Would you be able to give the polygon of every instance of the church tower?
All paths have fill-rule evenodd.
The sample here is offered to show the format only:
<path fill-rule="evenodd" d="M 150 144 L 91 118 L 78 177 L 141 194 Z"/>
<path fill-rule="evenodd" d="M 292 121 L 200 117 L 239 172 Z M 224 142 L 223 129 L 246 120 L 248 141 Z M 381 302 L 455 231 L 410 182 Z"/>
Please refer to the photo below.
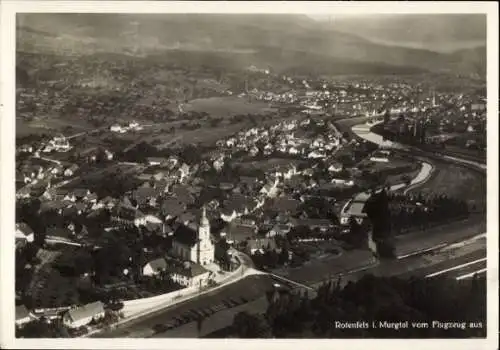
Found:
<path fill-rule="evenodd" d="M 203 206 L 198 231 L 197 256 L 197 263 L 201 265 L 206 265 L 212 263 L 214 260 L 214 246 L 211 240 L 210 233 L 210 224 L 208 219 L 206 215 L 206 210 Z"/>

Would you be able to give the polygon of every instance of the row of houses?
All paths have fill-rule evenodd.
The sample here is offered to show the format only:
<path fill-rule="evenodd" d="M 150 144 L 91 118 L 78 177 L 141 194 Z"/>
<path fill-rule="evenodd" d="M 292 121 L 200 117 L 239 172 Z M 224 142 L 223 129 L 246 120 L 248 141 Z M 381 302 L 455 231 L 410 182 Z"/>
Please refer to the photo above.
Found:
<path fill-rule="evenodd" d="M 76 306 L 68 309 L 68 308 L 49 310 L 39 313 L 31 312 L 23 305 L 16 306 L 15 311 L 15 323 L 17 327 L 23 327 L 30 322 L 38 320 L 42 317 L 48 322 L 51 322 L 56 319 L 62 319 L 64 325 L 70 328 L 75 329 L 87 325 L 93 321 L 97 321 L 105 317 L 105 307 L 104 303 L 99 301 L 80 306 Z"/>

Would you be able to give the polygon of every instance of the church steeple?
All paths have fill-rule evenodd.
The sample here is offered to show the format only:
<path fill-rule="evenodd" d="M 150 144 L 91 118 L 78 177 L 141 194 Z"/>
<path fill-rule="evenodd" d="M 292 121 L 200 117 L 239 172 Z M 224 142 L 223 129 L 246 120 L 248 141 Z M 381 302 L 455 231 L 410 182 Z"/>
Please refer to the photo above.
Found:
<path fill-rule="evenodd" d="M 200 221 L 200 226 L 209 226 L 209 221 L 206 215 L 206 209 L 204 205 L 202 208 L 202 213 Z"/>
<path fill-rule="evenodd" d="M 204 265 L 213 262 L 214 256 L 214 247 L 211 241 L 210 234 L 210 224 L 206 214 L 206 209 L 203 205 L 199 224 L 198 229 L 198 237 L 197 250 L 196 254 L 197 256 L 196 260 L 198 264 Z"/>

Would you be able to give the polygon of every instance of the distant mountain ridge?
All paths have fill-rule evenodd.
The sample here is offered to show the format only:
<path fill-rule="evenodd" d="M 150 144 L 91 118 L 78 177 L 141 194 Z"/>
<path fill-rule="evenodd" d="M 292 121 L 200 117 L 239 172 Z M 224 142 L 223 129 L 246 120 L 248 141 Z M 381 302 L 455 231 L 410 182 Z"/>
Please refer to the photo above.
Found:
<path fill-rule="evenodd" d="M 317 65 L 333 65 L 337 62 L 372 66 L 371 71 L 376 74 L 382 66 L 385 73 L 392 66 L 398 72 L 404 68 L 411 72 L 427 71 L 447 71 L 465 73 L 481 73 L 485 68 L 485 50 L 476 49 L 447 54 L 427 50 L 377 44 L 357 35 L 343 32 L 303 15 L 221 15 L 179 14 L 134 15 L 72 14 L 18 14 L 18 51 L 76 54 L 82 55 L 100 52 L 156 54 L 170 50 L 185 50 L 234 52 L 238 61 L 256 60 L 257 65 L 268 65 L 277 70 L 284 66 L 302 65 L 312 70 L 322 70 Z"/>
<path fill-rule="evenodd" d="M 323 23 L 343 32 L 353 34 L 381 43 L 385 42 L 394 45 L 417 45 L 422 48 L 443 52 L 451 52 L 461 49 L 477 47 L 486 45 L 486 15 L 482 14 L 404 14 L 392 15 L 385 15 L 341 17 Z"/>

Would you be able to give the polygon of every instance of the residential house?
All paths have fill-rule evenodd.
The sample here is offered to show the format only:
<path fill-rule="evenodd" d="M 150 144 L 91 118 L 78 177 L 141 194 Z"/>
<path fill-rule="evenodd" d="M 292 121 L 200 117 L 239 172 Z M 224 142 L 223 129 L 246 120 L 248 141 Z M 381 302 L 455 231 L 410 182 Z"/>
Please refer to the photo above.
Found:
<path fill-rule="evenodd" d="M 270 238 L 271 237 L 277 237 L 275 236 L 285 237 L 288 232 L 290 232 L 291 227 L 289 226 L 291 225 L 283 224 L 276 224 L 266 235 L 266 237 Z"/>
<path fill-rule="evenodd" d="M 224 166 L 225 162 L 224 158 L 219 158 L 213 161 L 213 166 L 215 170 L 220 171 Z"/>
<path fill-rule="evenodd" d="M 62 136 L 57 136 L 48 142 L 44 149 L 44 152 L 50 152 L 54 151 L 59 152 L 65 152 L 70 151 L 71 147 L 68 141 L 65 137 L 61 135 Z"/>
<path fill-rule="evenodd" d="M 375 151 L 370 158 L 370 161 L 375 162 L 385 162 L 385 163 L 389 162 L 389 160 L 387 154 L 385 154 L 379 151 Z"/>
<path fill-rule="evenodd" d="M 178 184 L 172 187 L 172 195 L 178 199 L 180 201 L 187 205 L 191 205 L 195 203 L 195 198 L 191 192 L 190 188 L 188 186 L 180 184 Z"/>
<path fill-rule="evenodd" d="M 132 196 L 131 196 L 136 202 L 139 207 L 142 207 L 148 205 L 154 207 L 157 205 L 157 198 L 160 197 L 161 193 L 159 190 L 151 187 L 140 187 L 132 192 Z"/>
<path fill-rule="evenodd" d="M 297 211 L 300 204 L 300 201 L 292 198 L 286 197 L 278 197 L 273 200 L 272 204 L 271 204 L 273 209 L 277 210 L 278 212 L 289 213 L 294 213 Z"/>
<path fill-rule="evenodd" d="M 259 152 L 259 150 L 256 146 L 252 146 L 249 150 L 249 154 L 253 157 L 255 157 Z"/>
<path fill-rule="evenodd" d="M 291 220 L 291 224 L 296 227 L 299 226 L 306 226 L 310 228 L 311 229 L 318 229 L 322 231 L 326 231 L 331 228 L 335 226 L 333 224 L 330 220 L 326 219 L 312 219 L 308 218 L 310 219 L 293 219 Z"/>
<path fill-rule="evenodd" d="M 184 266 L 172 267 L 171 266 L 170 271 L 171 277 L 173 281 L 185 287 L 197 287 L 201 288 L 207 285 L 210 277 L 211 276 L 211 272 L 198 263 L 190 262 L 185 262 Z"/>
<path fill-rule="evenodd" d="M 167 220 L 179 216 L 185 212 L 187 207 L 185 203 L 177 198 L 175 197 L 171 197 L 164 199 L 161 204 L 160 209 L 162 214 Z"/>
<path fill-rule="evenodd" d="M 126 133 L 128 129 L 125 127 L 123 127 L 118 124 L 115 124 L 111 126 L 110 129 L 111 132 L 122 133 Z"/>
<path fill-rule="evenodd" d="M 143 128 L 139 123 L 135 121 L 131 121 L 128 126 L 129 131 L 130 130 L 139 131 L 143 129 Z"/>
<path fill-rule="evenodd" d="M 16 199 L 24 199 L 31 198 L 31 189 L 27 187 L 22 187 L 24 188 L 18 189 L 20 190 L 16 192 Z"/>
<path fill-rule="evenodd" d="M 311 145 L 311 146 L 316 148 L 321 147 L 324 145 L 324 139 L 320 137 L 321 138 L 318 138 L 314 139 Z"/>
<path fill-rule="evenodd" d="M 104 305 L 101 301 L 97 301 L 83 306 L 72 309 L 66 312 L 63 317 L 63 322 L 67 327 L 72 328 L 78 328 L 84 326 L 88 324 L 93 320 L 97 320 L 102 319 L 105 315 Z"/>
<path fill-rule="evenodd" d="M 335 172 L 333 173 L 339 172 L 343 170 L 343 164 L 339 162 L 335 161 L 330 162 L 330 163 L 328 167 L 328 171 L 331 172 Z"/>
<path fill-rule="evenodd" d="M 19 241 L 23 241 L 29 243 L 33 242 L 34 240 L 34 231 L 25 223 L 16 223 L 16 227 L 15 236 L 16 242 Z"/>
<path fill-rule="evenodd" d="M 166 225 L 168 224 L 164 223 L 163 222 L 161 232 L 161 236 L 165 237 L 172 236 L 174 235 L 175 231 L 171 225 Z"/>
<path fill-rule="evenodd" d="M 246 251 L 251 255 L 255 254 L 258 250 L 260 253 L 264 253 L 266 249 L 277 250 L 278 250 L 276 242 L 274 238 L 275 237 L 269 237 L 263 238 L 259 237 L 255 237 L 247 241 Z"/>
<path fill-rule="evenodd" d="M 88 200 L 91 193 L 89 189 L 79 188 L 75 189 L 74 189 L 71 194 L 72 194 L 74 199 L 71 200 Z"/>
<path fill-rule="evenodd" d="M 148 157 L 147 160 L 149 166 L 168 166 L 169 164 L 169 160 L 165 158 L 161 157 Z"/>
<path fill-rule="evenodd" d="M 388 158 L 383 156 L 371 156 L 370 159 L 370 161 L 375 162 L 382 162 L 386 163 L 389 162 Z"/>
<path fill-rule="evenodd" d="M 142 226 L 146 224 L 146 216 L 139 210 L 133 207 L 128 206 L 124 205 L 120 205 L 112 209 L 111 217 L 111 221 L 124 225 L 133 225 L 137 227 Z"/>
<path fill-rule="evenodd" d="M 168 159 L 168 167 L 169 169 L 173 169 L 175 167 L 179 164 L 179 158 L 174 156 L 170 156 Z"/>
<path fill-rule="evenodd" d="M 275 168 L 275 173 L 277 177 L 281 177 L 286 180 L 297 174 L 297 167 L 293 164 L 290 164 L 286 165 Z"/>
<path fill-rule="evenodd" d="M 181 214 L 176 218 L 176 222 L 180 224 L 187 225 L 193 224 L 196 225 L 197 217 L 192 211 L 187 211 Z"/>
<path fill-rule="evenodd" d="M 297 147 L 293 146 L 289 146 L 287 151 L 289 154 L 296 155 L 300 153 L 300 151 Z"/>
<path fill-rule="evenodd" d="M 244 185 L 246 187 L 251 191 L 255 189 L 259 184 L 259 179 L 255 177 L 245 176 L 240 176 L 239 181 L 240 179 L 240 184 Z"/>
<path fill-rule="evenodd" d="M 277 194 L 277 187 L 279 182 L 277 177 L 273 180 L 268 181 L 268 183 L 262 187 L 259 193 L 271 198 L 276 196 Z"/>
<path fill-rule="evenodd" d="M 181 182 L 185 180 L 190 174 L 190 170 L 191 170 L 189 165 L 185 163 L 183 163 L 179 168 L 177 174 L 178 177 Z"/>
<path fill-rule="evenodd" d="M 65 169 L 63 175 L 67 177 L 69 177 L 74 176 L 75 172 L 79 169 L 78 165 L 74 164 L 69 167 Z"/>
<path fill-rule="evenodd" d="M 106 149 L 104 151 L 104 155 L 105 157 L 108 161 L 113 160 L 114 156 L 114 154 L 110 151 Z"/>
<path fill-rule="evenodd" d="M 248 225 L 238 224 L 233 222 L 228 225 L 220 232 L 220 236 L 226 239 L 227 243 L 231 244 L 235 244 L 243 242 L 255 236 L 257 232 L 257 227 L 254 225 Z"/>
<path fill-rule="evenodd" d="M 312 168 L 307 168 L 302 171 L 302 175 L 307 176 L 313 176 L 314 172 L 314 169 Z"/>
<path fill-rule="evenodd" d="M 311 159 L 317 159 L 324 158 L 327 156 L 323 153 L 315 150 L 311 152 L 306 156 Z"/>
<path fill-rule="evenodd" d="M 230 208 L 222 208 L 220 215 L 221 219 L 225 221 L 226 222 L 231 222 L 236 218 L 238 217 L 238 213 L 234 209 Z"/>
<path fill-rule="evenodd" d="M 231 198 L 223 202 L 224 209 L 221 214 L 221 218 L 226 221 L 230 221 L 236 217 L 250 213 L 263 205 L 264 201 L 263 199 L 255 200 L 253 198 L 247 197 L 243 195 L 238 194 L 234 194 Z M 231 219 L 229 220 L 228 217 L 230 215 Z"/>
<path fill-rule="evenodd" d="M 336 186 L 341 186 L 350 187 L 354 186 L 354 181 L 350 179 L 338 178 L 333 178 L 330 183 Z"/>
<path fill-rule="evenodd" d="M 89 207 L 90 206 L 86 203 L 82 202 L 77 202 L 72 206 L 68 208 L 74 208 L 75 213 L 78 215 L 82 215 L 86 213 Z"/>
<path fill-rule="evenodd" d="M 99 201 L 99 205 L 100 203 L 102 208 L 111 209 L 115 207 L 118 202 L 118 200 L 109 196 L 107 196 Z"/>
<path fill-rule="evenodd" d="M 233 220 L 233 223 L 236 224 L 249 226 L 253 226 L 256 225 L 256 217 L 252 215 L 244 215 L 242 216 L 237 218 Z"/>
<path fill-rule="evenodd" d="M 22 327 L 23 326 L 27 323 L 34 319 L 34 318 L 28 310 L 25 305 L 18 305 L 20 306 L 16 306 L 15 313 L 15 318 L 16 316 L 15 322 L 16 326 Z"/>
<path fill-rule="evenodd" d="M 42 200 L 62 200 L 66 197 L 68 196 L 69 190 L 62 188 L 51 188 L 50 185 L 50 181 L 48 186 L 43 193 L 41 197 Z"/>
<path fill-rule="evenodd" d="M 60 165 L 56 165 L 52 167 L 51 167 L 49 171 L 50 173 L 51 174 L 56 176 L 57 175 L 61 173 L 62 173 L 62 167 Z"/>
<path fill-rule="evenodd" d="M 142 274 L 145 276 L 152 276 L 157 275 L 163 271 L 167 271 L 168 264 L 167 263 L 165 259 L 166 258 L 159 258 L 149 262 L 144 266 L 142 270 Z"/>
<path fill-rule="evenodd" d="M 33 147 L 31 145 L 27 144 L 23 145 L 22 144 L 19 148 L 20 153 L 21 152 L 28 153 L 32 153 L 33 151 Z"/>
<path fill-rule="evenodd" d="M 151 224 L 160 226 L 164 223 L 163 222 L 161 219 L 154 215 L 150 214 L 146 214 L 144 218 L 145 223 L 147 224 Z"/>
<path fill-rule="evenodd" d="M 39 213 L 49 212 L 54 211 L 52 212 L 57 212 L 58 214 L 62 214 L 64 208 L 70 207 L 69 206 L 73 203 L 69 203 L 64 201 L 59 200 L 56 200 L 52 201 L 42 202 L 41 206 L 40 207 Z"/>
<path fill-rule="evenodd" d="M 98 199 L 98 198 L 97 194 L 92 192 L 93 193 L 88 194 L 86 197 L 86 201 L 93 204 L 97 203 Z"/>

